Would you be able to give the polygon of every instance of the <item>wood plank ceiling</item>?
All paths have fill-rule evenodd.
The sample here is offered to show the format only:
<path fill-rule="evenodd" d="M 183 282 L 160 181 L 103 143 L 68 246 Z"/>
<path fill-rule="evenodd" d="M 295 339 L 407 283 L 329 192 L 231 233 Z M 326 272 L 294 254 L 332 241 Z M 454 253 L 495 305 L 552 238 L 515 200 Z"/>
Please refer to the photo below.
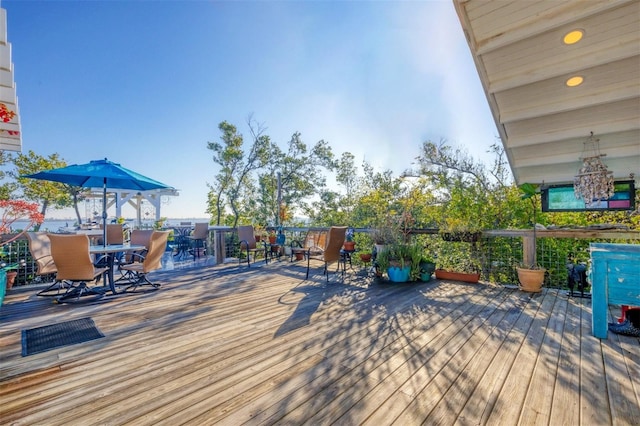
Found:
<path fill-rule="evenodd" d="M 518 183 L 530 182 L 550 184 L 572 182 L 580 166 L 586 141 L 591 132 L 600 140 L 600 151 L 607 155 L 602 159 L 617 179 L 628 179 L 633 173 L 636 183 L 640 187 L 640 2 L 636 0 L 562 0 L 523 1 L 519 0 L 453 0 L 481 80 L 514 176 Z M 575 29 L 583 30 L 582 40 L 569 46 L 563 42 L 564 35 Z M 565 82 L 572 76 L 583 76 L 583 83 L 575 87 L 568 87 Z"/>

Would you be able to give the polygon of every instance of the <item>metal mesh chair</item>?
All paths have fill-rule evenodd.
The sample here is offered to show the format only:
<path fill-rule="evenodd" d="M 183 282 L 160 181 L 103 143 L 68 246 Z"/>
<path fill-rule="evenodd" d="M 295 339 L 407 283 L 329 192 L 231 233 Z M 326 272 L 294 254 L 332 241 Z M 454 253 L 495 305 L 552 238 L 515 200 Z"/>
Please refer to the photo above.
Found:
<path fill-rule="evenodd" d="M 209 231 L 208 229 L 209 225 L 208 223 L 196 223 L 193 233 L 188 237 L 191 242 L 191 248 L 189 249 L 193 251 L 194 262 L 196 257 L 200 257 L 201 252 L 206 256 L 207 242 Z"/>
<path fill-rule="evenodd" d="M 258 253 L 263 253 L 266 264 L 268 262 L 267 251 L 267 245 L 264 241 L 259 246 L 256 241 L 253 226 L 249 225 L 245 226 L 237 226 L 240 251 L 241 255 L 243 252 L 246 256 L 247 266 L 250 267 L 251 259 L 251 254 L 254 255 L 254 264 Z M 239 265 L 242 261 L 242 256 L 239 255 Z"/>
<path fill-rule="evenodd" d="M 102 297 L 105 293 L 101 290 L 90 288 L 86 283 L 96 281 L 100 276 L 109 270 L 105 267 L 97 267 L 93 264 L 89 250 L 89 237 L 81 234 L 73 235 L 48 234 L 51 244 L 51 254 L 57 269 L 56 280 L 68 283 L 69 287 L 67 291 L 57 299 L 60 302 L 79 301 L 82 296 L 95 296 Z"/>
<path fill-rule="evenodd" d="M 153 231 L 149 243 L 149 248 L 147 252 L 144 256 L 137 254 L 133 255 L 135 259 L 132 263 L 121 265 L 120 270 L 129 273 L 129 285 L 124 291 L 131 289 L 136 290 L 138 286 L 149 285 L 154 290 L 160 287 L 160 284 L 154 283 L 147 278 L 147 274 L 162 267 L 161 260 L 166 247 L 169 231 Z"/>

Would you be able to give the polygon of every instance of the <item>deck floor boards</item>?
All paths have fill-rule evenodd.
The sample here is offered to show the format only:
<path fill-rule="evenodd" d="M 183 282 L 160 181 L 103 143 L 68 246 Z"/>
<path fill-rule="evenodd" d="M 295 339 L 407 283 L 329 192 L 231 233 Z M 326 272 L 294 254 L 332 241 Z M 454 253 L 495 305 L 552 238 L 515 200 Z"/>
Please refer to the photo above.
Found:
<path fill-rule="evenodd" d="M 603 341 L 591 336 L 591 301 L 566 297 L 566 292 L 549 289 L 535 295 L 500 286 L 439 281 L 392 285 L 349 271 L 343 279 L 333 273 L 326 283 L 321 266 L 313 269 L 309 279 L 304 281 L 305 267 L 282 260 L 258 265 L 200 266 L 155 273 L 152 278 L 163 285 L 158 291 L 131 295 L 108 296 L 96 302 L 62 305 L 36 295 L 36 287 L 9 291 L 0 312 L 0 424 L 107 425 L 302 424 L 414 424 L 631 425 L 640 423 L 640 339 L 611 334 Z M 21 330 L 90 316 L 106 337 L 25 357 L 21 357 Z M 610 307 L 610 322 L 619 314 L 619 307 Z"/>

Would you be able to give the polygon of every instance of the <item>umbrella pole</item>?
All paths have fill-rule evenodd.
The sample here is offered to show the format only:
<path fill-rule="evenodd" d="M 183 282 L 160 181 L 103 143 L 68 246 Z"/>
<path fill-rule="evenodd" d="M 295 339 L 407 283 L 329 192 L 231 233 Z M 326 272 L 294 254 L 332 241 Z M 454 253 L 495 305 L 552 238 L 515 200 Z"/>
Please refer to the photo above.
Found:
<path fill-rule="evenodd" d="M 107 208 L 106 204 L 107 196 L 107 180 L 105 177 L 103 180 L 103 210 L 102 214 L 103 228 L 103 246 L 107 245 L 106 237 L 107 233 L 106 227 L 107 225 L 106 221 L 107 217 Z"/>

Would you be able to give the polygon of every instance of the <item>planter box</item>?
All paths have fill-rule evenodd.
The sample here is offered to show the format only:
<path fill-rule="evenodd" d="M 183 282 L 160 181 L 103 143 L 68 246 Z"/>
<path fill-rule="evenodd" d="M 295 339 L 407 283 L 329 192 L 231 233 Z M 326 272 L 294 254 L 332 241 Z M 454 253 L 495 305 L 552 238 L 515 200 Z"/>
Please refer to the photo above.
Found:
<path fill-rule="evenodd" d="M 478 273 L 473 274 L 469 273 L 455 272 L 451 272 L 439 269 L 436 269 L 435 273 L 437 279 L 448 280 L 460 281 L 470 283 L 477 283 L 479 280 L 480 274 Z"/>

